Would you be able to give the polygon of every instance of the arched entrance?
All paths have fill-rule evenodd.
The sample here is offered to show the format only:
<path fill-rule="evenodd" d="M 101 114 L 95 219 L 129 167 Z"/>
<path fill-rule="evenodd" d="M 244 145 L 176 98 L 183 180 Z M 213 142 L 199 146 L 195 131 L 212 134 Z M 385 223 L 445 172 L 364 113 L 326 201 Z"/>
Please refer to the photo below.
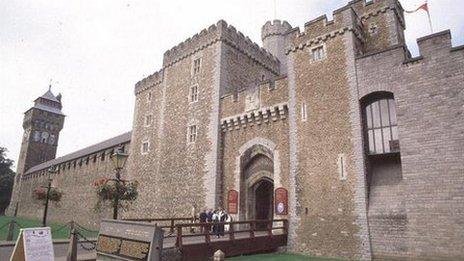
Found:
<path fill-rule="evenodd" d="M 260 145 L 255 145 L 250 148 L 242 155 L 241 161 L 240 196 L 240 220 L 272 219 L 273 215 L 274 173 L 273 153 L 267 147 Z"/>
<path fill-rule="evenodd" d="M 254 214 L 254 219 L 262 220 L 263 219 L 272 219 L 273 215 L 273 199 L 274 185 L 272 181 L 266 179 L 262 179 L 254 185 L 254 195 L 255 199 Z"/>

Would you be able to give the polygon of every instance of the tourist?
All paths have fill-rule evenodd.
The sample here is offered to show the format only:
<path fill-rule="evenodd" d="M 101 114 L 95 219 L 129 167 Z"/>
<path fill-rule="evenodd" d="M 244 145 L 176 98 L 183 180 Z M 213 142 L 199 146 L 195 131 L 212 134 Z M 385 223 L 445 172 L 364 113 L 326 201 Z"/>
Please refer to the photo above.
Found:
<path fill-rule="evenodd" d="M 207 223 L 212 223 L 213 221 L 213 209 L 209 209 L 207 213 Z M 212 228 L 212 227 L 210 224 L 208 227 L 208 231 L 211 232 Z"/>
<path fill-rule="evenodd" d="M 218 224 L 220 221 L 219 211 L 217 210 L 216 209 L 213 213 L 213 218 L 212 216 L 213 224 L 213 234 L 214 234 L 218 237 L 216 238 L 220 238 L 220 225 Z"/>
<path fill-rule="evenodd" d="M 218 233 L 220 236 L 224 236 L 225 226 L 224 222 L 226 221 L 228 215 L 227 215 L 226 211 L 221 208 L 219 208 L 218 216 L 219 218 L 219 222 L 222 224 L 219 224 L 218 229 Z"/>
<path fill-rule="evenodd" d="M 199 215 L 199 222 L 202 223 L 206 223 L 207 221 L 207 215 L 206 211 L 207 211 L 205 207 Z M 206 224 L 204 227 L 203 224 L 200 228 L 200 233 L 205 233 L 205 227 L 207 230 Z"/>
<path fill-rule="evenodd" d="M 232 216 L 225 211 L 224 210 L 225 214 L 226 218 L 225 217 L 225 222 L 228 223 L 232 222 L 233 220 L 232 221 Z M 230 228 L 231 225 L 232 227 L 232 224 L 225 224 L 224 229 L 227 232 L 229 232 Z"/>

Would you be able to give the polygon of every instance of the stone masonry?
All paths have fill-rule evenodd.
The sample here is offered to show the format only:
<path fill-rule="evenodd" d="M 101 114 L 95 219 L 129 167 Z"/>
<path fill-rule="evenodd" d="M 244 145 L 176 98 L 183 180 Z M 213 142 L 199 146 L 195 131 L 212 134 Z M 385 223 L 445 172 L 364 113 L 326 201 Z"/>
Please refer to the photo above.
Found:
<path fill-rule="evenodd" d="M 32 200 L 32 190 L 45 183 L 49 166 L 58 166 L 60 172 L 54 175 L 54 185 L 65 191 L 62 202 L 51 206 L 50 219 L 58 221 L 73 220 L 97 228 L 100 218 L 109 216 L 108 208 L 99 214 L 92 210 L 96 197 L 91 183 L 100 176 L 109 177 L 114 173 L 107 156 L 121 144 L 130 155 L 123 176 L 139 182 L 139 197 L 122 216 L 126 218 L 188 217 L 194 209 L 221 207 L 232 210 L 229 200 L 230 192 L 238 192 L 237 212 L 232 214 L 234 219 L 286 218 L 290 221 L 288 250 L 309 255 L 361 260 L 458 260 L 464 258 L 464 214 L 464 120 L 464 47 L 451 47 L 451 32 L 445 31 L 418 39 L 420 57 L 411 57 L 404 40 L 404 11 L 397 0 L 355 0 L 334 11 L 332 22 L 323 16 L 307 22 L 301 30 L 284 21 L 269 21 L 262 28 L 263 49 L 222 20 L 165 52 L 161 69 L 135 84 L 135 106 L 132 131 L 74 153 L 55 159 L 56 143 L 48 150 L 36 149 L 45 144 L 25 134 L 10 214 L 18 205 L 19 216 L 41 217 L 40 203 Z M 286 204 L 277 207 L 277 189 L 288 192 Z M 43 107 L 30 109 L 35 113 L 43 111 Z M 30 114 L 26 113 L 25 122 L 31 122 Z M 32 115 L 32 122 L 41 117 Z M 25 133 L 31 130 L 25 123 Z"/>

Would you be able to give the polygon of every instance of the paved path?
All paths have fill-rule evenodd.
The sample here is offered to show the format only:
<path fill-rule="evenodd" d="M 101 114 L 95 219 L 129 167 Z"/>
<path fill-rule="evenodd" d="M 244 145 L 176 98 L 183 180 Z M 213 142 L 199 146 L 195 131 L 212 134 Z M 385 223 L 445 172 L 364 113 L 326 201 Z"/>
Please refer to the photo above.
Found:
<path fill-rule="evenodd" d="M 54 240 L 55 261 L 65 261 L 66 259 L 67 251 L 69 243 L 69 240 Z M 14 247 L 14 242 L 2 242 L 0 245 L 0 260 L 9 260 Z M 96 260 L 96 255 L 95 251 L 88 251 L 82 248 L 83 247 L 78 243 L 78 260 Z M 183 245 L 192 244 L 205 243 L 205 236 L 203 235 L 187 234 L 192 236 L 187 237 L 183 237 Z M 165 238 L 163 244 L 163 249 L 175 247 L 176 238 L 173 234 L 173 236 Z M 229 241 L 229 236 L 227 233 L 226 235 L 218 238 L 214 235 L 211 235 L 210 238 L 211 242 L 225 241 Z M 250 238 L 250 232 L 237 232 L 234 234 L 236 239 Z M 255 231 L 255 237 L 260 237 L 267 236 L 267 231 Z M 283 233 L 276 232 L 275 230 L 274 234 L 278 235 Z M 93 245 L 87 243 L 85 246 L 89 247 Z"/>

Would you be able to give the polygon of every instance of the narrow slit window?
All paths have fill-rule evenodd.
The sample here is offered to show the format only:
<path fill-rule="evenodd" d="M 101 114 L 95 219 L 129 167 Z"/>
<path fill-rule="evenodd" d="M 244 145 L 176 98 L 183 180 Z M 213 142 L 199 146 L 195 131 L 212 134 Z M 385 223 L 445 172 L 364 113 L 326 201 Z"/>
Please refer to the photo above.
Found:
<path fill-rule="evenodd" d="M 301 120 L 304 122 L 308 121 L 307 120 L 307 108 L 306 103 L 303 102 L 301 106 Z"/>
<path fill-rule="evenodd" d="M 145 118 L 145 126 L 150 126 L 152 122 L 152 115 L 146 115 Z"/>
<path fill-rule="evenodd" d="M 338 161 L 339 175 L 339 179 L 341 180 L 345 180 L 347 179 L 346 164 L 346 159 L 344 154 L 339 154 L 338 157 Z"/>
<path fill-rule="evenodd" d="M 143 154 L 147 154 L 149 151 L 149 145 L 150 147 L 149 141 L 144 141 L 143 143 L 142 141 L 141 152 Z"/>

